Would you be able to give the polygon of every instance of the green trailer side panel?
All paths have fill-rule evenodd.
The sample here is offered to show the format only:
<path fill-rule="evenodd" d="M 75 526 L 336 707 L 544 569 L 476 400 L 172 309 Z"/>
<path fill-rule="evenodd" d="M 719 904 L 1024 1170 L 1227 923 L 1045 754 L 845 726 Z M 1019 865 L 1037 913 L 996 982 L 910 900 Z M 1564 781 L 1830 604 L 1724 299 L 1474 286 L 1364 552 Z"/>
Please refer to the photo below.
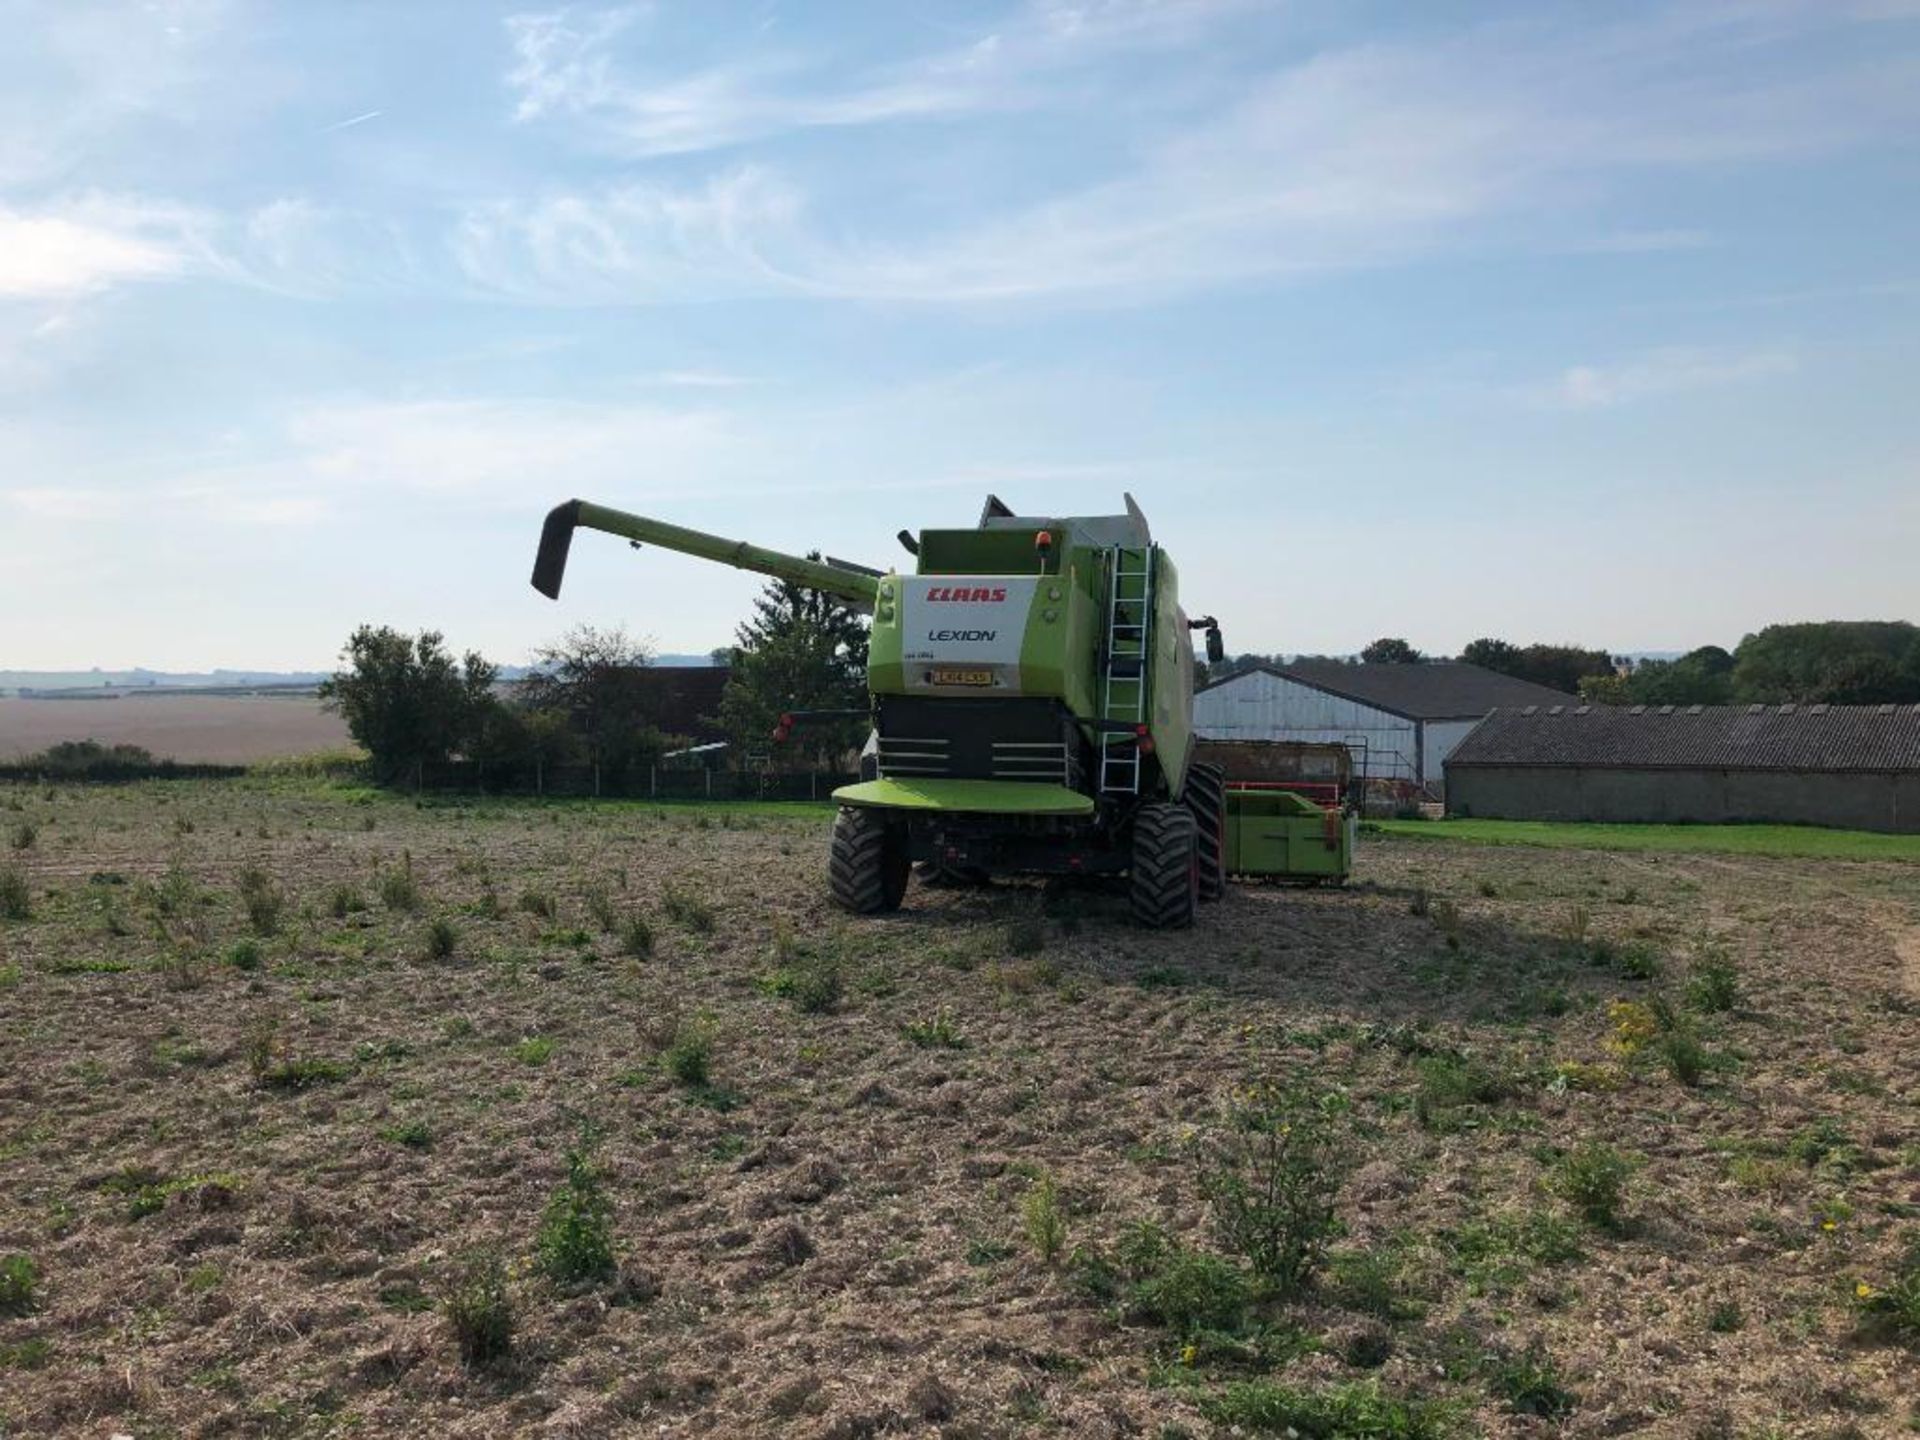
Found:
<path fill-rule="evenodd" d="M 1094 812 L 1093 798 L 1062 786 L 1018 781 L 881 779 L 842 787 L 833 792 L 833 799 L 844 805 L 977 814 L 1085 816 Z"/>
<path fill-rule="evenodd" d="M 1307 879 L 1344 878 L 1351 870 L 1351 828 L 1344 816 L 1336 816 L 1330 839 L 1327 811 L 1291 792 L 1236 790 L 1227 791 L 1226 864 L 1232 874 Z"/>

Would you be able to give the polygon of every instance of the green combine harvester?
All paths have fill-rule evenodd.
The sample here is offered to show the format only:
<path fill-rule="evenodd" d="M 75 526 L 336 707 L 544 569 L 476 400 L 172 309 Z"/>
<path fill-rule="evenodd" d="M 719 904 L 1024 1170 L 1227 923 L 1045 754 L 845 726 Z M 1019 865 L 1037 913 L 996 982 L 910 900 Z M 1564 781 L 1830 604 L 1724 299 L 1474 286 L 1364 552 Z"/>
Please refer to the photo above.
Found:
<path fill-rule="evenodd" d="M 838 788 L 829 870 L 833 899 L 857 914 L 890 911 L 900 906 L 915 864 L 928 876 L 1126 876 L 1132 912 L 1145 926 L 1190 926 L 1198 901 L 1222 894 L 1227 873 L 1224 776 L 1218 767 L 1192 763 L 1193 630 L 1204 630 L 1209 660 L 1223 655 L 1217 621 L 1189 619 L 1179 606 L 1176 569 L 1129 495 L 1124 515 L 1022 518 L 991 496 L 976 527 L 899 534 L 916 563 L 911 575 L 793 556 L 578 500 L 557 506 L 546 519 L 531 583 L 557 599 L 575 528 L 589 528 L 776 577 L 832 595 L 872 615 L 868 684 L 871 728 L 859 783 Z M 778 738 L 822 713 L 782 715 Z"/>

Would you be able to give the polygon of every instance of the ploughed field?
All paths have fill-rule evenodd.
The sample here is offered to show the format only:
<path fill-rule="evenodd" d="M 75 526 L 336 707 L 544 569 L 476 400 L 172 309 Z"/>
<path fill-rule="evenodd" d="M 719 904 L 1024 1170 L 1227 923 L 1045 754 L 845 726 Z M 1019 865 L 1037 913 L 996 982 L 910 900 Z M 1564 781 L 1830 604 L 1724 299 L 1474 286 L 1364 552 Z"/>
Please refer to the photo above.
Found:
<path fill-rule="evenodd" d="M 1883 1436 L 1915 1422 L 1920 1235 L 1920 865 L 1524 848 L 1368 836 L 1347 890 L 1237 887 L 1186 934 L 1134 930 L 1120 896 L 1025 886 L 913 890 L 898 917 L 850 919 L 824 901 L 825 811 L 413 800 L 312 783 L 237 781 L 0 792 L 0 1432 L 9 1435 L 1215 1435 Z"/>
<path fill-rule="evenodd" d="M 145 748 L 158 758 L 193 763 L 243 764 L 351 746 L 343 718 L 323 710 L 313 695 L 277 696 L 143 693 L 138 691 L 114 698 L 60 699 L 0 698 L 0 764 L 68 740 L 91 739 L 104 745 L 129 744 Z"/>

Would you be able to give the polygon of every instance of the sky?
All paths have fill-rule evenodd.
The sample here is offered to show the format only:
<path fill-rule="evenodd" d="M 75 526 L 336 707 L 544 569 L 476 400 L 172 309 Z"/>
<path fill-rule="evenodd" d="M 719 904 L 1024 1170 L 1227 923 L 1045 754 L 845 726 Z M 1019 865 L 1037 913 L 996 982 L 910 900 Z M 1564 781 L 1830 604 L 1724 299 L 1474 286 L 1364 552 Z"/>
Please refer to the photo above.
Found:
<path fill-rule="evenodd" d="M 576 623 L 622 624 L 669 652 L 724 645 L 760 583 L 753 577 L 583 532 L 558 605 L 526 584 L 542 515 L 573 495 L 771 546 L 906 566 L 896 530 L 973 523 L 989 490 L 1024 514 L 1111 513 L 1131 491 L 1179 567 L 1187 609 L 1219 615 L 1231 651 L 1348 652 L 1385 633 L 1444 654 L 1481 635 L 1654 651 L 1727 643 L 1771 621 L 1920 615 L 1920 0 L 1755 0 L 1568 6 L 1447 0 L 892 0 L 857 4 L 691 1 L 539 9 L 444 1 L 0 1 L 0 667 L 325 668 L 358 622 L 432 629 L 509 664 Z"/>

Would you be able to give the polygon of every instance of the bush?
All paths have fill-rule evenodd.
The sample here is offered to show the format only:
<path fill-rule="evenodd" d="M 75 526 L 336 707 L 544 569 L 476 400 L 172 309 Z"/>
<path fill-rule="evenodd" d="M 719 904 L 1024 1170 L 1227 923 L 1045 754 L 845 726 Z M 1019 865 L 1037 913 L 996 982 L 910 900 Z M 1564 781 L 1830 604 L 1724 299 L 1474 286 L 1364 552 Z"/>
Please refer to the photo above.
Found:
<path fill-rule="evenodd" d="M 240 897 L 250 926 L 257 935 L 269 937 L 278 933 L 285 904 L 284 895 L 271 877 L 258 867 L 249 867 L 241 871 L 238 884 Z"/>
<path fill-rule="evenodd" d="M 263 957 L 262 947 L 256 938 L 246 937 L 234 942 L 226 951 L 226 961 L 232 968 L 245 972 L 251 972 L 260 969 Z"/>
<path fill-rule="evenodd" d="M 1229 1332 L 1238 1330 L 1243 1323 L 1249 1298 L 1247 1280 L 1238 1268 L 1218 1256 L 1170 1245 L 1163 1257 L 1131 1288 L 1130 1307 L 1138 1318 L 1158 1323 L 1185 1334 L 1201 1330 Z"/>
<path fill-rule="evenodd" d="M 1057 1186 L 1051 1174 L 1042 1174 L 1034 1181 L 1022 1203 L 1022 1218 L 1024 1231 L 1039 1258 L 1049 1266 L 1056 1262 L 1064 1248 L 1067 1234 L 1067 1226 L 1060 1204 Z"/>
<path fill-rule="evenodd" d="M 24 820 L 11 827 L 9 834 L 9 843 L 13 849 L 24 851 L 33 847 L 37 838 L 38 828 L 33 822 Z"/>
<path fill-rule="evenodd" d="M 1577 1397 L 1564 1383 L 1552 1359 L 1536 1341 L 1519 1355 L 1493 1357 L 1488 1364 L 1488 1386 L 1515 1414 L 1557 1419 L 1570 1415 L 1577 1405 Z"/>
<path fill-rule="evenodd" d="M 652 925 L 644 916 L 636 914 L 628 917 L 620 928 L 621 944 L 625 953 L 636 960 L 650 957 L 654 951 L 655 937 Z"/>
<path fill-rule="evenodd" d="M 716 916 L 712 906 L 695 891 L 676 883 L 669 883 L 661 892 L 660 909 L 675 923 L 695 932 L 707 933 L 715 930 Z"/>
<path fill-rule="evenodd" d="M 364 899 L 355 887 L 344 883 L 333 886 L 328 897 L 328 911 L 334 918 L 343 920 L 350 914 L 364 911 L 367 907 Z"/>
<path fill-rule="evenodd" d="M 410 912 L 418 908 L 421 900 L 421 893 L 414 876 L 410 851 L 403 851 L 400 865 L 385 872 L 381 877 L 378 888 L 382 902 L 389 910 Z"/>
<path fill-rule="evenodd" d="M 443 960 L 451 958 L 457 949 L 458 933 L 452 923 L 444 917 L 435 919 L 429 927 L 427 947 L 430 959 Z"/>
<path fill-rule="evenodd" d="M 12 1254 L 0 1259 L 0 1314 L 20 1315 L 29 1312 L 35 1304 L 39 1270 L 32 1258 L 24 1254 Z"/>
<path fill-rule="evenodd" d="M 710 1078 L 714 1039 L 711 1029 L 703 1023 L 679 1027 L 662 1054 L 662 1061 L 669 1074 L 678 1082 L 689 1087 L 705 1086 Z"/>
<path fill-rule="evenodd" d="M 18 921 L 30 920 L 32 914 L 31 893 L 25 876 L 19 868 L 12 866 L 0 868 L 0 918 Z"/>
<path fill-rule="evenodd" d="M 1554 1188 L 1587 1222 L 1599 1228 L 1611 1230 L 1618 1228 L 1626 1183 L 1632 1169 L 1628 1160 L 1612 1146 L 1600 1141 L 1589 1141 L 1563 1158 L 1554 1177 Z"/>
<path fill-rule="evenodd" d="M 1328 1243 L 1341 1232 L 1333 1204 L 1351 1157 L 1345 1094 L 1317 1086 L 1301 1073 L 1276 1079 L 1263 1080 L 1229 1100 L 1222 1129 L 1209 1141 L 1201 1181 L 1223 1244 L 1249 1262 L 1256 1276 L 1280 1294 L 1289 1294 L 1303 1286 L 1322 1263 Z"/>
<path fill-rule="evenodd" d="M 442 1311 L 455 1337 L 463 1362 L 473 1367 L 501 1358 L 510 1351 L 514 1319 L 505 1266 L 498 1256 L 489 1251 L 470 1255 L 455 1267 L 441 1302 Z"/>
<path fill-rule="evenodd" d="M 577 1147 L 567 1152 L 567 1177 L 548 1202 L 537 1238 L 536 1251 L 541 1270 L 560 1283 L 574 1283 L 601 1278 L 613 1272 L 612 1205 L 584 1147 Z"/>
<path fill-rule="evenodd" d="M 1721 1013 L 1735 1010 L 1740 1000 L 1738 970 L 1724 954 L 1711 954 L 1695 962 L 1687 981 L 1686 992 L 1688 1003 L 1695 1009 L 1709 1013 Z"/>
<path fill-rule="evenodd" d="M 557 902 L 550 891 L 532 888 L 528 888 L 522 892 L 517 903 L 522 912 L 540 918 L 551 920 L 557 917 Z"/>

